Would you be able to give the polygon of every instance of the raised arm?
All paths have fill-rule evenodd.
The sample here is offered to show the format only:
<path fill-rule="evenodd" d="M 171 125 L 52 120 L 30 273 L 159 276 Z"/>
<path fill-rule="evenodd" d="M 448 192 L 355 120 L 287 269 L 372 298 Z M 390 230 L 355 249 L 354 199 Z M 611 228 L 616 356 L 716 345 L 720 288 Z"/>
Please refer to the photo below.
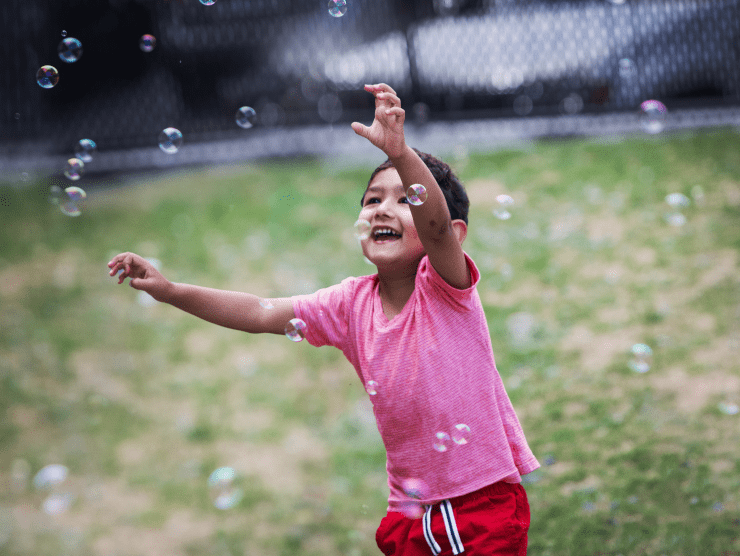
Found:
<path fill-rule="evenodd" d="M 145 259 L 133 253 L 121 253 L 113 258 L 108 264 L 111 277 L 119 272 L 119 285 L 127 276 L 131 278 L 130 284 L 133 288 L 147 292 L 158 301 L 164 302 L 209 322 L 228 328 L 251 333 L 266 333 L 283 334 L 286 324 L 295 316 L 290 299 L 284 298 L 263 300 L 253 294 L 208 288 L 193 285 L 170 282 Z"/>
<path fill-rule="evenodd" d="M 365 90 L 372 93 L 376 100 L 375 118 L 370 128 L 356 122 L 351 125 L 357 134 L 366 138 L 386 153 L 398 172 L 406 191 L 413 184 L 420 184 L 425 187 L 428 197 L 423 204 L 410 206 L 416 230 L 433 267 L 447 283 L 459 289 L 470 287 L 471 280 L 461 245 L 467 231 L 467 225 L 461 220 L 452 220 L 444 195 L 431 172 L 423 161 L 405 142 L 403 127 L 405 119 L 405 112 L 401 107 L 400 99 L 392 88 L 385 84 L 365 86 Z"/>

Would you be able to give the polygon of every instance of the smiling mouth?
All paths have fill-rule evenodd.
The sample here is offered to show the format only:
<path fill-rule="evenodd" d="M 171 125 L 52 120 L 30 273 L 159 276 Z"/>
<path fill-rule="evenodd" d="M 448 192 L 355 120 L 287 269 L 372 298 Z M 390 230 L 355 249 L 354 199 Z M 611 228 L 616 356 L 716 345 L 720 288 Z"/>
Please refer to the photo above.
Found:
<path fill-rule="evenodd" d="M 374 231 L 371 236 L 375 243 L 382 243 L 394 241 L 399 240 L 402 235 L 389 228 L 379 228 Z"/>

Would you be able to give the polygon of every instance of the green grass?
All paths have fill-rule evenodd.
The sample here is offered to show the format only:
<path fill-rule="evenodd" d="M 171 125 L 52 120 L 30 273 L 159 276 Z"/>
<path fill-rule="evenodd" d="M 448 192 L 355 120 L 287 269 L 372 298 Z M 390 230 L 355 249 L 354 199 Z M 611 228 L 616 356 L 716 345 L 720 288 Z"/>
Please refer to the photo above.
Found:
<path fill-rule="evenodd" d="M 109 257 L 125 249 L 160 260 L 169 279 L 272 296 L 289 296 L 334 284 L 346 276 L 372 273 L 351 236 L 361 194 L 372 168 L 331 169 L 312 159 L 170 173 L 103 191 L 91 188 L 81 218 L 68 218 L 47 201 L 48 182 L 22 186 L 0 185 L 0 480 L 0 554 L 76 554 L 353 555 L 377 554 L 373 533 L 386 508 L 385 455 L 364 390 L 341 353 L 273 336 L 250 336 L 212 326 L 167 306 L 141 304 L 137 293 L 106 276 Z M 457 168 L 471 196 L 470 230 L 465 246 L 483 272 L 479 290 L 486 311 L 497 364 L 541 468 L 525 478 L 532 511 L 530 555 L 657 554 L 740 554 L 740 450 L 737 443 L 740 415 L 728 415 L 721 404 L 740 403 L 740 137 L 729 130 L 616 140 L 585 139 L 541 141 L 527 147 L 458 157 L 438 152 Z M 63 463 L 71 471 L 65 487 L 75 498 L 67 513 L 45 517 L 30 478 L 49 463 Z M 242 498 L 233 510 L 214 509 L 206 479 L 222 465 L 237 468 Z M 670 226 L 665 195 L 679 191 L 691 199 L 684 226 Z M 629 369 L 631 345 L 646 342 L 653 350 L 652 368 L 642 375 Z M 491 214 L 499 193 L 511 194 L 516 201 L 510 220 L 500 221 Z"/>

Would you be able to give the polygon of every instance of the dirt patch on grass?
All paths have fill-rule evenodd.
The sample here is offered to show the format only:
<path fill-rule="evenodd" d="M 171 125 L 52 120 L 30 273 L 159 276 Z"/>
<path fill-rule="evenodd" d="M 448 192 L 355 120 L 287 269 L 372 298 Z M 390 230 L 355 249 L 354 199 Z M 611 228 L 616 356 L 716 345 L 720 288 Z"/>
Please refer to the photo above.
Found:
<path fill-rule="evenodd" d="M 740 377 L 718 370 L 712 371 L 695 376 L 691 376 L 681 367 L 670 368 L 666 373 L 651 376 L 650 383 L 657 390 L 675 395 L 675 405 L 678 410 L 685 413 L 696 413 L 705 407 L 712 397 L 733 392 L 740 392 Z"/>

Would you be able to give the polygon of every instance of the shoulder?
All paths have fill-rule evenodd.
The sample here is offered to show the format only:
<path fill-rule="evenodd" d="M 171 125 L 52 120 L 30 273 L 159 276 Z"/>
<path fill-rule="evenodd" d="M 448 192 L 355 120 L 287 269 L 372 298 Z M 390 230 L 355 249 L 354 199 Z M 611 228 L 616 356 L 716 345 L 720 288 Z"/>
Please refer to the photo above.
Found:
<path fill-rule="evenodd" d="M 463 252 L 466 264 L 471 280 L 471 285 L 467 288 L 463 289 L 459 289 L 447 283 L 435 269 L 426 254 L 419 263 L 417 274 L 417 283 L 429 283 L 448 291 L 454 295 L 468 293 L 474 291 L 480 279 L 480 273 L 472 258 L 467 253 Z"/>

